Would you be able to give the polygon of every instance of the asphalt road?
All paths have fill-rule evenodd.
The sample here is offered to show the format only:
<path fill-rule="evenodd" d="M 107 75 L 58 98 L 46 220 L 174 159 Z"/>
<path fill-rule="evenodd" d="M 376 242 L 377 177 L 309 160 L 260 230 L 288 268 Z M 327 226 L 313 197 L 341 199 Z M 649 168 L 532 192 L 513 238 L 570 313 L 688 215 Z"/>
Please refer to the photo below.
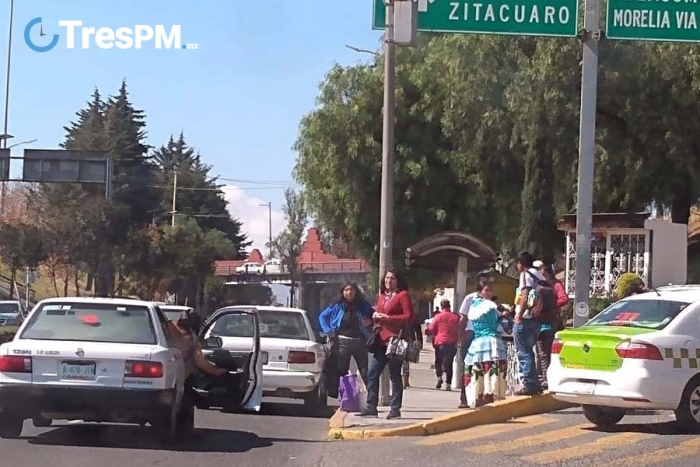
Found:
<path fill-rule="evenodd" d="M 700 438 L 678 432 L 669 412 L 638 413 L 627 416 L 615 430 L 603 432 L 594 429 L 577 409 L 516 420 L 509 423 L 479 427 L 427 438 L 401 438 L 360 441 L 325 441 L 329 414 L 309 418 L 300 404 L 271 404 L 260 415 L 228 414 L 213 410 L 197 412 L 198 435 L 182 446 L 166 449 L 156 441 L 147 427 L 76 425 L 37 429 L 28 422 L 25 426 L 24 439 L 14 441 L 0 440 L 0 465 L 30 465 L 56 467 L 112 467 L 166 465 L 170 467 L 253 465 L 257 467 L 365 467 L 379 464 L 383 467 L 405 467 L 409 465 L 453 464 L 462 466 L 505 465 L 509 467 L 557 466 L 576 467 L 678 467 L 695 464 L 700 450 Z"/>

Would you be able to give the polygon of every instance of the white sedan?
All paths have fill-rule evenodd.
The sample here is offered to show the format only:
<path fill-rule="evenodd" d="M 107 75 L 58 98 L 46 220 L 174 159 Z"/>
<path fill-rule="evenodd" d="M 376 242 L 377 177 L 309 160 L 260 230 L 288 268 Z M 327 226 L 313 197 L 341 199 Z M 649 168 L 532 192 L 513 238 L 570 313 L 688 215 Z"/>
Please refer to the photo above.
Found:
<path fill-rule="evenodd" d="M 167 318 L 154 303 L 138 300 L 98 298 L 55 298 L 39 302 L 21 326 L 12 342 L 0 345 L 0 438 L 19 438 L 26 419 L 33 419 L 35 426 L 50 426 L 54 419 L 137 424 L 149 423 L 169 441 L 194 428 L 194 405 L 183 402 L 185 376 L 182 352 L 171 345 Z M 248 408 L 254 408 L 261 373 L 256 365 L 259 360 L 258 329 L 254 310 L 241 310 L 237 314 L 251 323 L 252 346 L 241 350 L 241 358 L 252 363 L 239 374 L 244 389 L 239 404 Z M 224 314 L 220 319 L 229 318 L 231 314 Z M 210 320 L 211 327 L 218 323 Z"/>
<path fill-rule="evenodd" d="M 247 262 L 242 265 L 236 268 L 236 272 L 239 274 L 263 274 L 263 267 L 261 264 L 254 262 Z"/>
<path fill-rule="evenodd" d="M 322 370 L 326 355 L 325 347 L 316 336 L 306 312 L 302 309 L 266 306 L 256 307 L 260 323 L 260 345 L 263 361 L 263 395 L 273 397 L 303 399 L 306 406 L 313 410 L 321 409 L 327 406 L 327 397 L 322 378 Z M 223 339 L 223 348 L 235 350 L 248 345 L 251 333 L 250 323 L 232 315 L 227 319 L 221 319 L 204 337 L 217 336 Z M 251 308 L 241 306 L 222 309 Z"/>

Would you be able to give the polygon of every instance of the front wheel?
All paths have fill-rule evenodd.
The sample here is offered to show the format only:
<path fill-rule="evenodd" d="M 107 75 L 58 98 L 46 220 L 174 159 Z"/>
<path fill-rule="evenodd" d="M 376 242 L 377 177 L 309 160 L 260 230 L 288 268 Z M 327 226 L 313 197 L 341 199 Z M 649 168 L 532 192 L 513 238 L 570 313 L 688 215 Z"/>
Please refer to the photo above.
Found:
<path fill-rule="evenodd" d="M 23 419 L 11 415 L 5 414 L 0 414 L 0 438 L 5 439 L 17 439 L 21 437 L 21 433 L 23 428 Z"/>
<path fill-rule="evenodd" d="M 675 412 L 676 420 L 683 430 L 692 433 L 696 433 L 700 432 L 700 377 L 696 377 L 689 382 L 684 391 L 679 405 Z"/>
<path fill-rule="evenodd" d="M 625 409 L 609 407 L 587 405 L 583 405 L 582 408 L 583 413 L 587 420 L 597 426 L 603 428 L 608 428 L 613 426 L 622 420 L 626 413 Z"/>

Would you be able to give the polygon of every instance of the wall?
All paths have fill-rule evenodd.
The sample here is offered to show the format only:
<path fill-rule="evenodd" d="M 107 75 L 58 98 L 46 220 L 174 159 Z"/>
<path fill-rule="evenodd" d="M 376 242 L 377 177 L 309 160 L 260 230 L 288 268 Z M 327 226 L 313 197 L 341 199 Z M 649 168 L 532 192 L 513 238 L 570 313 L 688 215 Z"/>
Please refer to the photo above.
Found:
<path fill-rule="evenodd" d="M 644 227 L 653 231 L 651 250 L 651 276 L 650 285 L 657 287 L 670 284 L 686 284 L 688 271 L 687 225 L 674 223 L 656 219 L 647 219 Z"/>

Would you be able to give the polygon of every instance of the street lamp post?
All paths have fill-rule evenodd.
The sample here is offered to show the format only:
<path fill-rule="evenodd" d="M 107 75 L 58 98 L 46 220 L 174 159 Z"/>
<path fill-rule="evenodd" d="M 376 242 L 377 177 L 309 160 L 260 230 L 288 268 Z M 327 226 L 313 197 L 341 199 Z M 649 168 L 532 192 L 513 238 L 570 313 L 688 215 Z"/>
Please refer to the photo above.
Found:
<path fill-rule="evenodd" d="M 10 80 L 11 70 L 11 59 L 12 43 L 13 27 L 14 5 L 14 0 L 10 0 L 10 7 L 9 30 L 7 57 L 6 78 L 4 113 L 4 130 L 3 132 L 6 136 L 8 131 L 9 103 Z M 3 148 L 7 148 L 7 139 L 3 139 Z"/>
<path fill-rule="evenodd" d="M 272 258 L 273 254 L 272 235 L 272 211 L 271 206 L 272 206 L 271 202 L 267 202 L 269 203 L 261 204 L 258 206 L 264 207 L 268 207 L 269 217 L 269 253 L 268 260 Z"/>

